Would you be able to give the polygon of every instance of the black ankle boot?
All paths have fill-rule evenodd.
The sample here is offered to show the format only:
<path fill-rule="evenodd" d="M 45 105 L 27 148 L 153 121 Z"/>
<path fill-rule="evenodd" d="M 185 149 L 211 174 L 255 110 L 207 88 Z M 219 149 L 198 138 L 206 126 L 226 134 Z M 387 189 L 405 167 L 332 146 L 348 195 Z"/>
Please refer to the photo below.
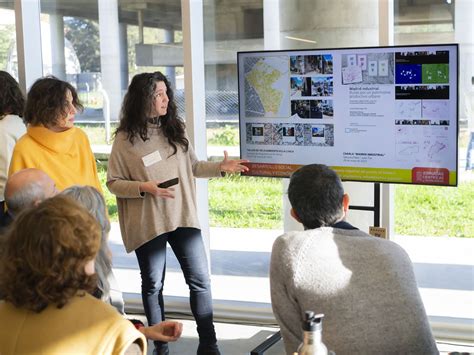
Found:
<path fill-rule="evenodd" d="M 197 355 L 221 355 L 221 354 L 218 347 L 216 343 L 212 344 L 202 344 L 200 343 L 197 350 Z"/>

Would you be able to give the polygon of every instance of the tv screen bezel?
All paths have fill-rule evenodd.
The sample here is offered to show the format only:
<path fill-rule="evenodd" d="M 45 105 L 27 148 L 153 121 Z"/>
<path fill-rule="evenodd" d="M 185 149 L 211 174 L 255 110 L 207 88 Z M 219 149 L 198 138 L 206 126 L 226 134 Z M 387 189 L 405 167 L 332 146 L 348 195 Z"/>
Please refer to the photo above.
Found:
<path fill-rule="evenodd" d="M 343 47 L 329 48 L 316 48 L 268 50 L 237 51 L 237 73 L 239 116 L 238 126 L 239 136 L 239 147 L 240 157 L 242 157 L 243 150 L 241 140 L 242 117 L 241 119 L 242 106 L 240 84 L 241 79 L 240 66 L 241 56 L 246 54 L 269 53 L 310 52 L 356 50 L 388 48 L 390 49 L 403 48 L 436 47 L 453 47 L 456 59 L 456 83 L 455 87 L 456 99 L 456 112 L 455 116 L 456 126 L 456 157 L 455 184 L 447 184 L 425 183 L 390 181 L 349 179 L 340 177 L 342 181 L 349 182 L 376 183 L 410 185 L 432 186 L 457 187 L 459 183 L 459 95 L 459 47 L 459 43 L 447 43 L 443 44 L 416 44 L 404 45 L 382 46 Z M 289 176 L 280 176 L 257 174 L 252 174 L 251 168 L 250 171 L 241 173 L 242 176 L 277 178 L 289 178 Z M 315 161 L 311 164 L 317 164 Z"/>

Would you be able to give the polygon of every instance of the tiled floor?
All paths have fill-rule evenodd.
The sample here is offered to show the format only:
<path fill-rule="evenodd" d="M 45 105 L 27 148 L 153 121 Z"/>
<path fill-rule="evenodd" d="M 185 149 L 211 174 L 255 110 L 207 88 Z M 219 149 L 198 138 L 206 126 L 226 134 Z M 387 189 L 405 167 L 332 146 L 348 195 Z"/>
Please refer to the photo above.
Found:
<path fill-rule="evenodd" d="M 247 354 L 262 342 L 279 330 L 273 327 L 232 324 L 228 323 L 215 323 L 216 331 L 219 340 L 218 344 L 222 355 Z M 198 344 L 198 338 L 194 321 L 190 320 L 179 320 L 183 325 L 183 333 L 181 338 L 177 342 L 169 344 L 170 354 L 180 354 L 184 355 L 191 354 L 195 354 Z M 277 343 L 265 354 L 272 355 L 284 354 L 283 345 L 281 341 Z M 152 355 L 153 348 L 152 342 L 149 342 L 147 355 Z M 138 318 L 145 322 L 145 318 L 141 315 L 129 315 L 130 318 Z"/>
<path fill-rule="evenodd" d="M 276 332 L 279 328 L 265 327 L 261 327 L 253 325 L 246 325 L 223 323 L 215 323 L 217 333 L 219 340 L 219 347 L 223 355 L 239 355 L 248 354 L 259 344 Z M 180 340 L 175 343 L 170 343 L 170 354 L 175 354 L 190 355 L 195 354 L 198 343 L 194 320 L 179 320 L 183 325 L 183 334 Z M 451 352 L 461 352 L 474 354 L 474 344 L 461 344 L 450 341 L 448 342 L 440 340 L 437 343 L 440 354 L 447 354 Z M 267 355 L 285 355 L 282 341 L 281 340 L 264 353 Z M 149 343 L 148 355 L 152 355 L 152 342 Z M 138 318 L 144 317 L 133 315 Z"/>

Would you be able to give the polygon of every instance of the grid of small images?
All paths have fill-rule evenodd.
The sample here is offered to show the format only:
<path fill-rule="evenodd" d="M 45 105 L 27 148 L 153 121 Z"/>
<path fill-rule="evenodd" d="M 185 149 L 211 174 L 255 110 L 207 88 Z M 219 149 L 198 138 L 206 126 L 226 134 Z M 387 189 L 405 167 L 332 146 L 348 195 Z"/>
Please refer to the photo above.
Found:
<path fill-rule="evenodd" d="M 366 54 L 346 54 L 342 55 L 342 85 L 363 84 L 394 84 L 394 58 L 393 53 L 368 53 Z"/>
<path fill-rule="evenodd" d="M 329 55 L 302 55 L 290 56 L 290 63 L 291 115 L 293 118 L 310 119 L 328 119 L 333 118 L 334 114 L 333 103 L 332 97 L 334 88 L 333 81 L 333 56 Z"/>
<path fill-rule="evenodd" d="M 430 125 L 449 126 L 450 122 L 448 118 L 449 116 L 449 51 L 418 51 L 408 52 L 395 52 L 395 101 L 396 99 L 395 125 Z M 399 117 L 404 119 L 396 119 Z"/>
<path fill-rule="evenodd" d="M 328 74 L 333 74 L 333 62 L 332 55 L 309 55 L 305 56 L 301 55 L 295 56 L 290 56 L 290 73 L 293 74 L 309 75 Z"/>
<path fill-rule="evenodd" d="M 276 124 L 264 123 L 246 123 L 246 142 L 249 144 L 276 145 L 316 146 L 329 147 L 334 146 L 334 124 L 313 124 L 291 123 L 280 123 Z"/>

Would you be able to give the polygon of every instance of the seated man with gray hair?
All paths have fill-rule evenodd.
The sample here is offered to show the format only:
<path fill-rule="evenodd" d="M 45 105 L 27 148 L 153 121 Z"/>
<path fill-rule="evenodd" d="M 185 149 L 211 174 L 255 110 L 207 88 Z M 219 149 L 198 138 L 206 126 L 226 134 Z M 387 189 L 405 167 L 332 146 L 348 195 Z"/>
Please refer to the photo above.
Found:
<path fill-rule="evenodd" d="M 54 181 L 43 171 L 35 168 L 27 168 L 19 171 L 10 176 L 6 182 L 5 191 L 5 201 L 8 208 L 8 211 L 4 218 L 0 223 L 0 227 L 7 227 L 11 222 L 15 215 L 27 207 L 36 205 L 46 199 L 54 196 L 58 192 Z"/>
<path fill-rule="evenodd" d="M 289 232 L 276 239 L 272 249 L 270 272 L 271 295 L 273 311 L 280 326 L 287 354 L 295 352 L 302 341 L 302 325 L 306 310 L 325 314 L 323 325 L 323 341 L 328 348 L 339 354 L 434 354 L 438 353 L 418 289 L 411 262 L 406 252 L 398 245 L 390 241 L 371 236 L 357 229 L 344 220 L 348 210 L 349 199 L 336 172 L 324 165 L 313 164 L 302 167 L 291 176 L 288 191 L 288 196 L 292 207 L 291 215 L 304 226 L 305 231 Z"/>

